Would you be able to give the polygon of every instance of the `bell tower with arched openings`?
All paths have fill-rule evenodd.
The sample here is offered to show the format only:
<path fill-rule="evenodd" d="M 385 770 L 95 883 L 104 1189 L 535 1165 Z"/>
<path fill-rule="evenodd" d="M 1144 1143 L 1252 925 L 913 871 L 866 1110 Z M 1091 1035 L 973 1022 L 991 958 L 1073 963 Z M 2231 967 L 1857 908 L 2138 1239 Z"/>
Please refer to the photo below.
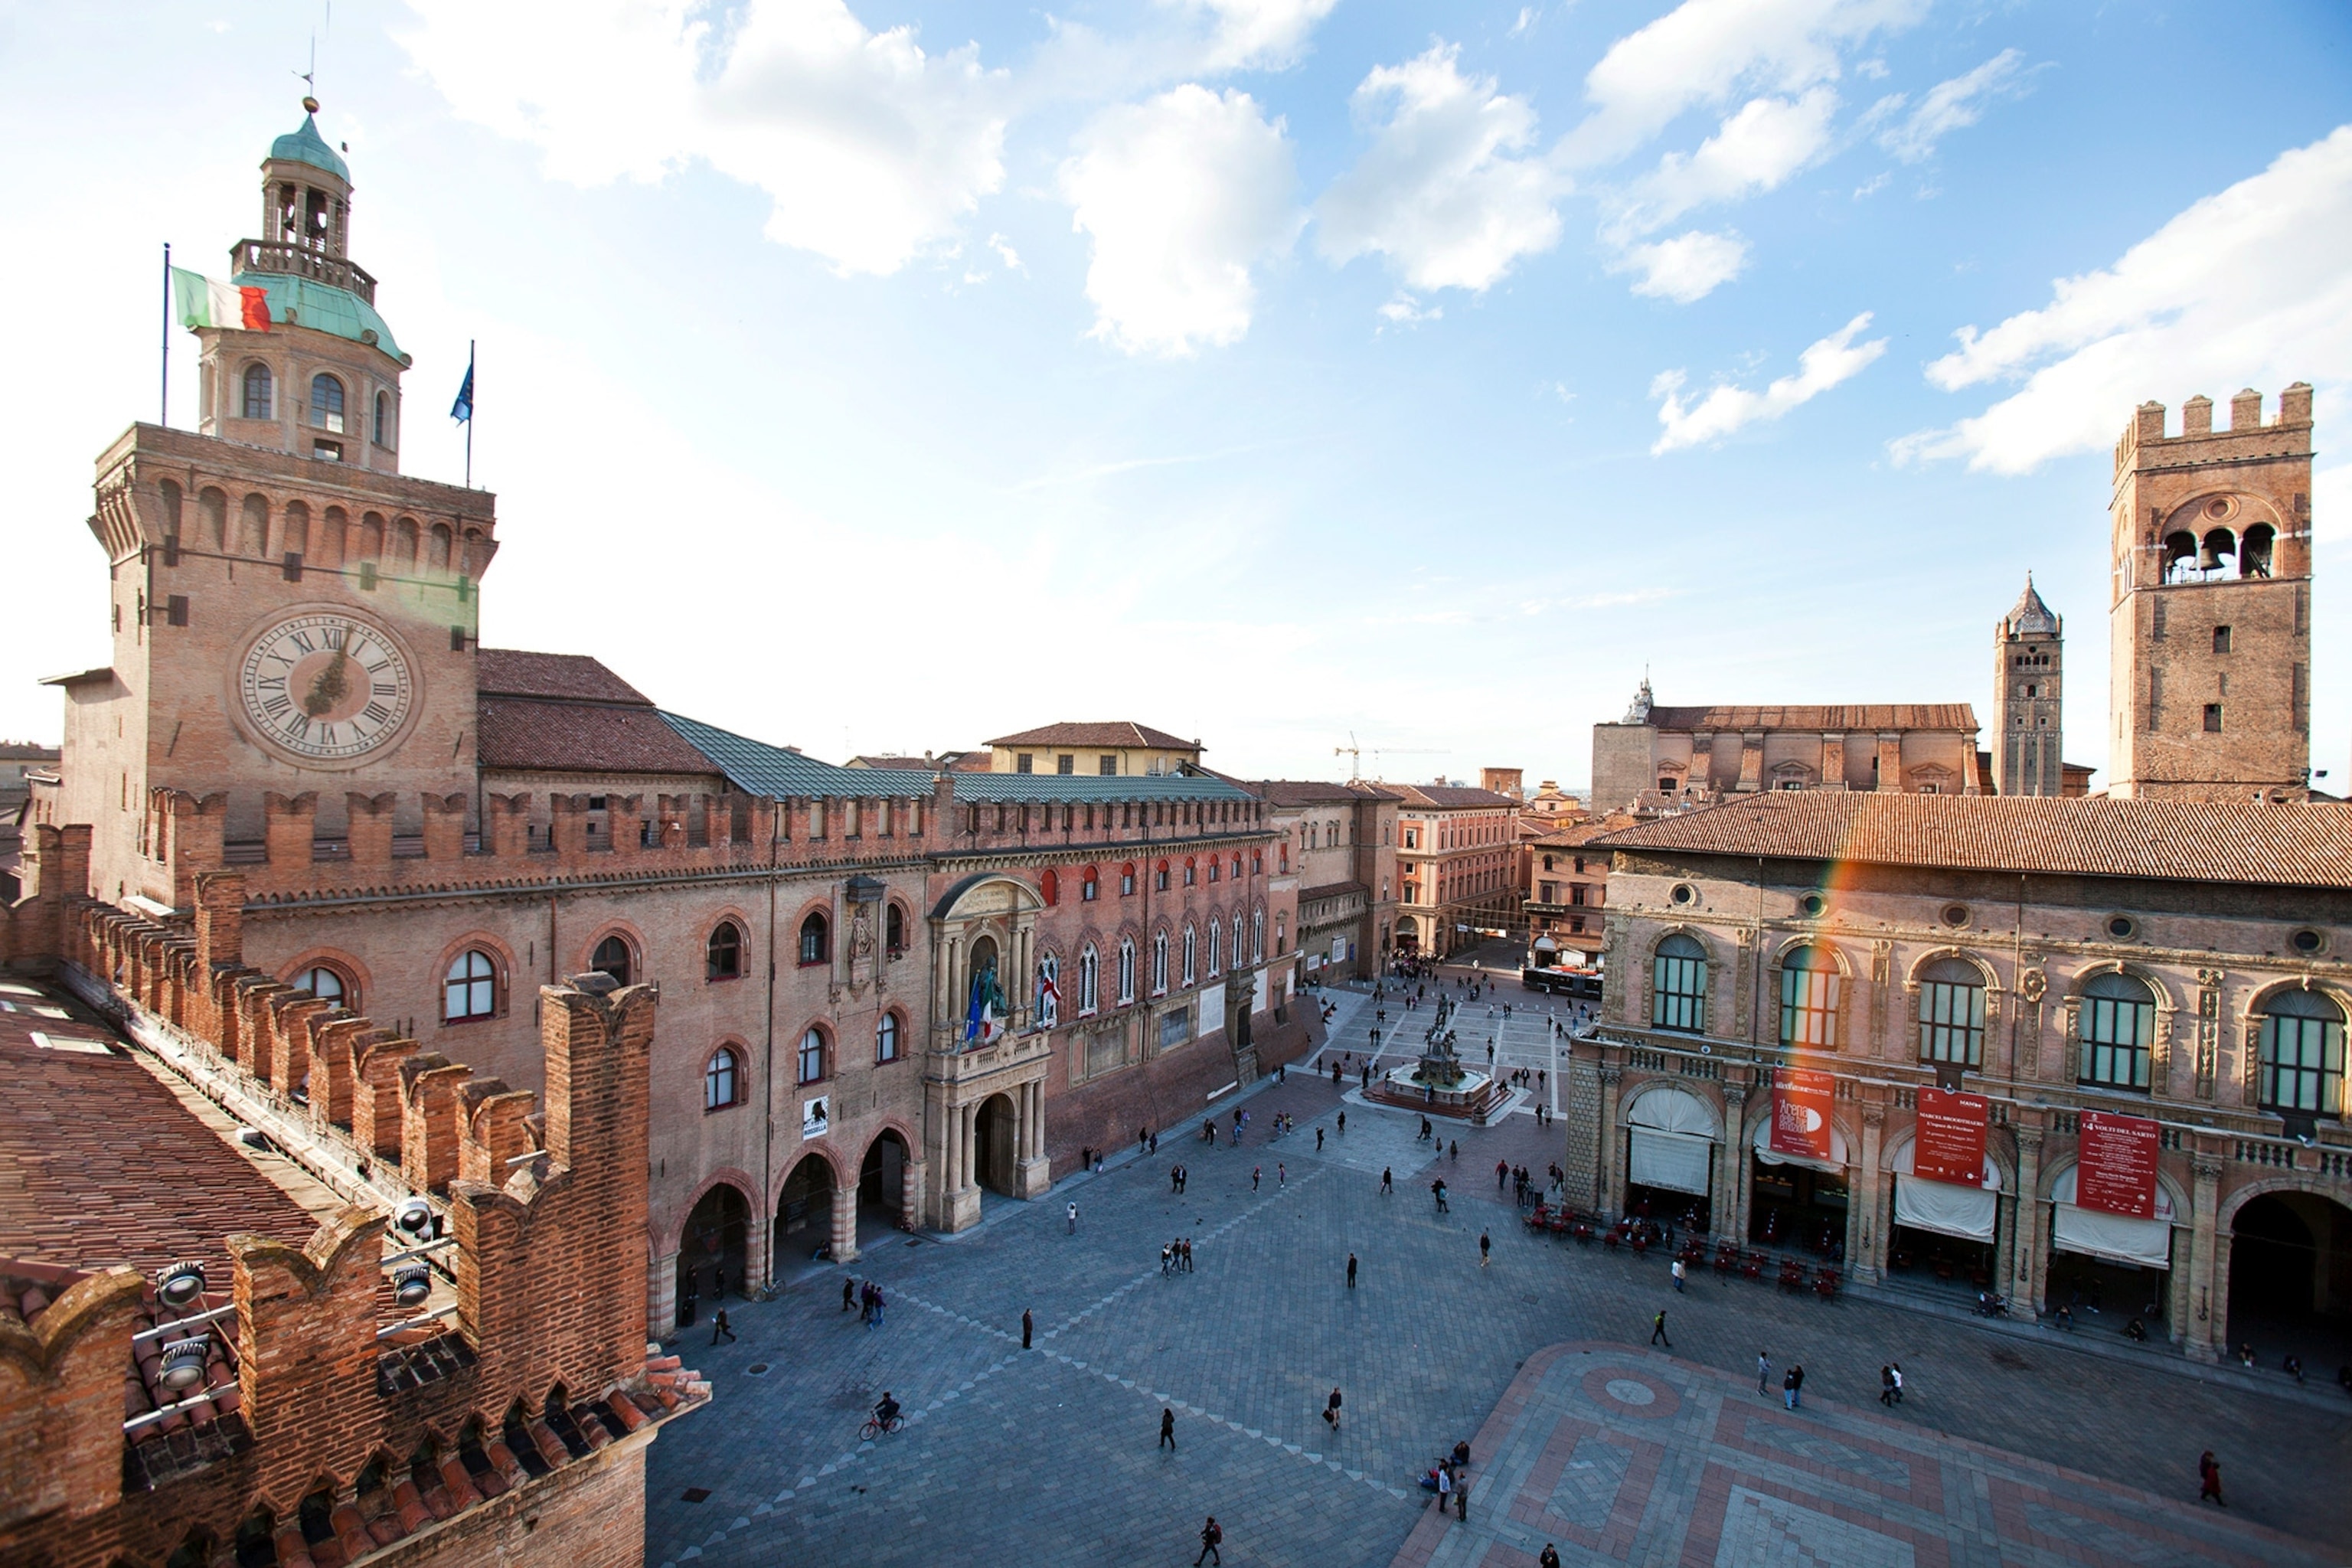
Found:
<path fill-rule="evenodd" d="M 2301 798 L 2309 787 L 2310 709 L 2312 388 L 2297 382 L 2280 395 L 2276 419 L 2263 423 L 2262 394 L 2249 389 L 2231 398 L 2230 427 L 2214 430 L 2210 400 L 2195 396 L 2182 406 L 2179 434 L 2167 437 L 2164 405 L 2142 404 L 2116 447 L 2111 552 L 2110 794 L 2119 796 L 2203 799 Z"/>
<path fill-rule="evenodd" d="M 1997 795 L 2058 796 L 2063 793 L 2063 624 L 2041 597 L 2029 576 L 2022 595 L 1997 628 L 1992 759 Z"/>

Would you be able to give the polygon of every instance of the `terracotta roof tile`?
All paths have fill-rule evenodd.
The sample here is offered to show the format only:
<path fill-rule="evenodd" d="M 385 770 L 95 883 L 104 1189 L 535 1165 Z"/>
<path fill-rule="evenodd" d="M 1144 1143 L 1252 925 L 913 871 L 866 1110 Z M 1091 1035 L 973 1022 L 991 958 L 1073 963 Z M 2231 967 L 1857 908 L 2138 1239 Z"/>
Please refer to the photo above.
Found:
<path fill-rule="evenodd" d="M 1485 807 L 1519 807 L 1523 803 L 1513 797 L 1480 788 L 1435 784 L 1419 785 L 1384 782 L 1381 787 L 1400 796 L 1409 807 L 1414 805 L 1449 809 Z"/>
<path fill-rule="evenodd" d="M 714 776 L 723 770 L 664 721 L 657 710 L 592 703 L 484 697 L 478 701 L 478 749 L 481 767 L 505 770 L 656 773 Z"/>
<path fill-rule="evenodd" d="M 635 706 L 650 706 L 650 700 L 593 657 L 481 647 L 477 649 L 476 679 L 478 693 L 546 699 L 621 703 Z"/>
<path fill-rule="evenodd" d="M 2336 804 L 2286 805 L 2106 798 L 2001 797 L 1810 791 L 1766 793 L 1633 826 L 1591 841 L 1595 846 L 1811 860 L 2307 887 L 2352 888 L 2352 809 Z"/>
<path fill-rule="evenodd" d="M 1129 721 L 1071 722 L 1067 721 L 989 741 L 991 746 L 1034 745 L 1037 746 L 1148 747 L 1191 750 L 1198 748 L 1198 741 L 1188 741 L 1150 727 Z"/>
<path fill-rule="evenodd" d="M 1654 706 L 1649 722 L 1660 730 L 1808 730 L 1853 731 L 1882 730 L 1976 730 L 1979 728 L 1970 703 L 1894 704 L 1751 706 L 1745 705 Z"/>

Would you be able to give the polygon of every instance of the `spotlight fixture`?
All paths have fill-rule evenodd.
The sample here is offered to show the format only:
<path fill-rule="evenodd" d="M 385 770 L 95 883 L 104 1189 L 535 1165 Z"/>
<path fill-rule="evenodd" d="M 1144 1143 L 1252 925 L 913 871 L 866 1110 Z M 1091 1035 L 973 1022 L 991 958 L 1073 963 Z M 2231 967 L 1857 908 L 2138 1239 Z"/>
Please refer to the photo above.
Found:
<path fill-rule="evenodd" d="M 205 1276 L 201 1263 L 183 1260 L 167 1265 L 157 1276 L 157 1292 L 165 1304 L 174 1308 L 184 1308 L 195 1302 L 205 1294 Z"/>
<path fill-rule="evenodd" d="M 412 1196 L 400 1203 L 394 1211 L 393 1223 L 395 1227 L 412 1237 L 420 1239 L 429 1235 L 433 1226 L 433 1214 L 429 1205 L 424 1198 Z"/>
<path fill-rule="evenodd" d="M 423 1263 L 413 1263 L 395 1269 L 392 1276 L 397 1302 L 404 1308 L 417 1306 L 426 1300 L 431 1290 L 430 1268 Z"/>
<path fill-rule="evenodd" d="M 170 1342 L 163 1351 L 158 1379 L 163 1389 L 181 1394 L 203 1384 L 210 1350 L 209 1336 L 199 1335 Z"/>

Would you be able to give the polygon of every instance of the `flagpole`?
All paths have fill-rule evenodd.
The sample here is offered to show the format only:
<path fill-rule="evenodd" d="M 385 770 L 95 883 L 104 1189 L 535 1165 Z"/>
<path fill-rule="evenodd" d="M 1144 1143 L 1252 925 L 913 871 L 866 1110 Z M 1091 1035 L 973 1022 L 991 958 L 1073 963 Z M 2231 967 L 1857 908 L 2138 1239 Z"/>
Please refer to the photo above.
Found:
<path fill-rule="evenodd" d="M 166 241 L 163 247 L 162 370 L 159 400 L 159 424 L 168 426 L 169 351 L 172 307 L 171 246 Z"/>
<path fill-rule="evenodd" d="M 466 422 L 467 431 L 466 456 L 466 488 L 471 489 L 472 438 L 475 422 L 472 402 L 469 397 L 467 417 Z M 476 340 L 469 340 L 468 373 L 467 384 L 470 394 L 473 387 L 476 356 Z"/>

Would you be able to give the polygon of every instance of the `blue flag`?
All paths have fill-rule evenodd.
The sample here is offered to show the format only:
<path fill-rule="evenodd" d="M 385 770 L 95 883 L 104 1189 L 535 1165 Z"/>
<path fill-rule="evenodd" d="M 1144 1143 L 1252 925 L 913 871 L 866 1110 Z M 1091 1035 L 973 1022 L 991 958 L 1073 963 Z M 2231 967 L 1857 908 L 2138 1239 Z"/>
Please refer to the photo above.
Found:
<path fill-rule="evenodd" d="M 475 374 L 474 363 L 469 357 L 468 370 L 451 408 L 450 416 L 455 422 L 470 423 L 474 404 Z"/>

